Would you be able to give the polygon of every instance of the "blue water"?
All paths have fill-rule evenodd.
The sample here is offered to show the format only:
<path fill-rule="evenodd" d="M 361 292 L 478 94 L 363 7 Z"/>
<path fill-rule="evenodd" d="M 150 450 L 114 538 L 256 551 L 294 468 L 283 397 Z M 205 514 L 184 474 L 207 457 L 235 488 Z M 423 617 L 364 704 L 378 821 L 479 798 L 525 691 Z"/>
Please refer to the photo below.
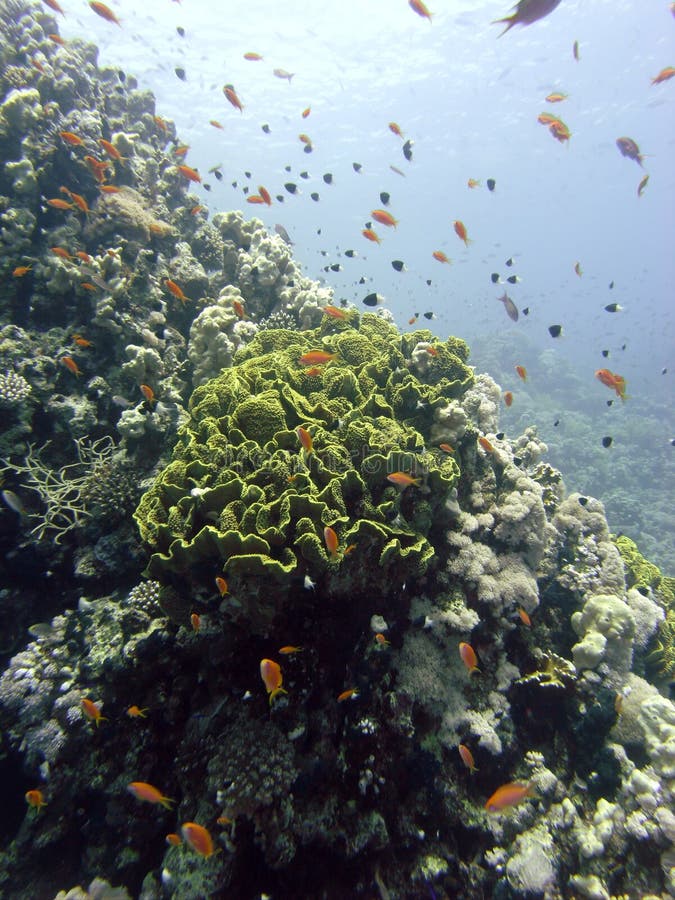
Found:
<path fill-rule="evenodd" d="M 87 10 L 59 21 L 64 37 L 83 36 L 100 46 L 99 64 L 124 69 L 157 96 L 157 114 L 176 122 L 179 139 L 191 146 L 186 162 L 200 170 L 213 189 L 193 192 L 212 212 L 236 208 L 288 229 L 306 273 L 335 287 L 336 296 L 358 305 L 373 289 L 382 295 L 402 328 L 415 313 L 440 336 L 458 334 L 474 345 L 474 362 L 480 369 L 489 361 L 491 341 L 508 341 L 496 377 L 519 396 L 512 368 L 525 354 L 540 382 L 528 385 L 528 416 L 545 430 L 552 416 L 583 416 L 592 429 L 578 439 L 596 443 L 608 433 L 630 476 L 624 485 L 610 459 L 597 489 L 624 488 L 638 505 L 647 486 L 666 504 L 672 500 L 674 416 L 672 402 L 675 336 L 673 313 L 675 195 L 673 169 L 675 79 L 652 87 L 651 78 L 675 61 L 675 21 L 667 3 L 564 0 L 547 19 L 504 35 L 491 21 L 510 12 L 508 2 L 431 2 L 432 24 L 414 14 L 404 0 L 345 0 L 339 4 L 284 0 L 225 4 L 219 13 L 205 0 L 121 2 L 113 4 L 123 27 L 106 23 Z M 381 206 L 379 191 L 391 193 L 390 210 L 400 222 L 395 230 L 375 225 L 383 244 L 371 245 L 360 234 L 373 209 Z M 523 278 L 507 292 L 530 315 L 511 323 L 497 298 L 505 288 L 490 281 L 491 272 Z M 593 377 L 602 366 L 626 377 L 630 401 L 605 407 L 612 394 Z M 563 118 L 573 134 L 568 144 L 558 143 L 536 119 L 545 110 Z M 253 194 L 260 183 L 286 199 L 270 208 L 247 205 L 241 187 L 248 183 Z M 569 451 L 558 459 L 570 487 L 582 487 L 589 477 Z M 615 140 L 631 136 L 645 155 L 644 168 L 619 154 Z M 412 162 L 404 160 L 401 140 L 387 128 L 392 120 L 414 141 Z M 221 90 L 226 82 L 234 85 L 245 107 L 242 114 L 228 104 Z M 473 242 L 467 249 L 452 230 L 453 220 L 463 221 Z M 654 521 L 662 563 L 673 549 Z M 570 94 L 564 102 L 550 106 L 543 98 L 553 90 Z M 449 267 L 432 259 L 432 250 L 442 250 L 454 261 Z M 304 154 L 299 133 L 310 135 L 315 151 Z M 563 337 L 553 341 L 546 329 L 553 324 L 563 325 Z M 275 66 L 295 73 L 291 82 L 273 76 Z M 221 162 L 224 176 L 220 182 L 205 172 Z M 295 181 L 302 193 L 293 198 L 282 186 Z M 651 178 L 640 199 L 636 187 L 646 172 Z M 617 301 L 624 311 L 610 315 L 602 307 Z M 561 394 L 550 412 L 545 402 L 556 388 Z M 242 58 L 252 50 L 265 57 L 257 63 Z M 394 272 L 391 260 L 404 260 L 405 272 Z M 176 65 L 186 69 L 185 83 L 173 73 Z M 477 190 L 467 188 L 469 177 L 482 180 Z M 343 265 L 340 272 L 323 271 L 331 262 Z M 579 42 L 580 61 L 573 59 L 573 41 Z M 497 180 L 493 194 L 485 186 L 488 177 Z M 358 252 L 353 260 L 341 255 L 348 248 Z M 333 186 L 324 184 L 323 173 L 333 174 Z M 558 432 L 543 434 L 555 444 Z"/>

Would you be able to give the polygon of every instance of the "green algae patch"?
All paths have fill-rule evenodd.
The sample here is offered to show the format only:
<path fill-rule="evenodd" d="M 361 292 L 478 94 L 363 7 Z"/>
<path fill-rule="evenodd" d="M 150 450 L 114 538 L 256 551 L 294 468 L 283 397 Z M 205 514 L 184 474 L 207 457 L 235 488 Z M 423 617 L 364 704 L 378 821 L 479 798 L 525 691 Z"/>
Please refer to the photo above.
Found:
<path fill-rule="evenodd" d="M 466 345 L 455 338 L 437 344 L 422 366 L 416 364 L 419 346 L 434 340 L 427 330 L 403 335 L 378 316 L 365 314 L 356 328 L 322 326 L 312 331 L 265 330 L 235 356 L 234 366 L 195 390 L 189 404 L 190 418 L 180 431 L 172 459 L 140 501 L 135 516 L 141 536 L 151 555 L 146 575 L 194 597 L 214 593 L 214 578 L 225 573 L 232 596 L 222 606 L 232 617 L 265 634 L 288 605 L 296 600 L 306 578 L 321 582 L 322 599 L 354 602 L 359 595 L 377 603 L 392 587 L 424 573 L 434 556 L 434 539 L 442 539 L 446 502 L 461 474 L 454 458 L 437 456 L 427 444 L 435 413 L 474 382 Z M 300 357 L 311 351 L 325 351 L 337 356 L 317 368 L 300 364 Z M 328 554 L 323 533 L 328 525 L 339 536 L 338 554 Z M 410 474 L 417 482 L 402 488 L 387 478 L 396 471 Z M 308 453 L 301 445 L 297 430 L 300 426 L 312 435 L 313 449 Z"/>

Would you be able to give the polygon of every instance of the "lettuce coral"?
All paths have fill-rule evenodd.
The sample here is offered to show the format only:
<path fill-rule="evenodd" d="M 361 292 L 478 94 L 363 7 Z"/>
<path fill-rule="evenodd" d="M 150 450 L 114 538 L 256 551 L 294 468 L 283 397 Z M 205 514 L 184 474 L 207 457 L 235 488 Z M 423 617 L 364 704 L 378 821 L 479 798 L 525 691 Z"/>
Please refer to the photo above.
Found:
<path fill-rule="evenodd" d="M 457 462 L 427 443 L 436 410 L 462 394 L 473 381 L 466 344 L 454 338 L 436 345 L 432 364 L 424 374 L 414 374 L 413 350 L 433 337 L 426 331 L 403 335 L 376 315 L 364 315 L 357 328 L 329 322 L 312 331 L 265 330 L 235 355 L 235 365 L 196 389 L 190 401 L 190 419 L 181 431 L 172 459 L 142 499 L 135 515 L 144 542 L 152 553 L 146 573 L 166 585 L 213 594 L 213 578 L 225 571 L 233 598 L 222 605 L 234 619 L 244 617 L 248 627 L 265 634 L 288 602 L 302 596 L 303 576 L 323 580 L 324 596 L 340 601 L 361 593 L 368 598 L 382 597 L 392 585 L 423 573 L 434 554 L 432 526 L 440 529 L 446 498 L 460 477 Z M 318 372 L 299 364 L 302 354 L 319 348 L 338 355 Z M 394 472 L 412 473 L 418 483 L 401 489 L 386 478 Z M 328 554 L 323 537 L 327 525 L 339 536 L 339 553 Z M 296 431 L 300 425 L 312 435 L 313 451 L 302 450 Z"/>

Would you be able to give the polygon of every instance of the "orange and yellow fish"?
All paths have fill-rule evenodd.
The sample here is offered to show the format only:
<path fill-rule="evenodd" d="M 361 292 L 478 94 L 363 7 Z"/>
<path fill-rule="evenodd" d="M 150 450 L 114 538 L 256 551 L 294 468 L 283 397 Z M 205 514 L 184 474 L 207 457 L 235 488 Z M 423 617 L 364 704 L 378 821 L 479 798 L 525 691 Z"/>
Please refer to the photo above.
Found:
<path fill-rule="evenodd" d="M 674 77 L 675 75 L 675 67 L 666 67 L 659 72 L 657 76 L 653 77 L 651 80 L 651 85 L 662 83 Z"/>
<path fill-rule="evenodd" d="M 466 228 L 463 222 L 459 220 L 455 220 L 453 223 L 453 227 L 455 232 L 460 239 L 464 242 L 467 247 L 471 241 L 468 237 Z"/>
<path fill-rule="evenodd" d="M 147 713 L 149 712 L 149 708 L 140 708 L 136 705 L 131 705 L 126 711 L 126 715 L 130 718 L 147 718 Z"/>
<path fill-rule="evenodd" d="M 188 298 L 184 293 L 180 286 L 170 279 L 165 279 L 165 284 L 171 294 L 184 303 L 187 302 Z"/>
<path fill-rule="evenodd" d="M 399 471 L 390 474 L 386 476 L 389 482 L 399 487 L 405 488 L 414 485 L 418 487 L 421 485 L 421 479 L 415 477 L 408 473 Z"/>
<path fill-rule="evenodd" d="M 568 95 L 564 93 L 558 92 L 554 92 L 549 94 L 545 98 L 546 102 L 553 103 L 561 102 L 567 99 Z"/>
<path fill-rule="evenodd" d="M 313 350 L 306 353 L 299 357 L 299 364 L 306 366 L 313 366 L 322 365 L 338 358 L 338 354 L 320 350 Z"/>
<path fill-rule="evenodd" d="M 243 112 L 243 105 L 240 100 L 232 84 L 227 84 L 223 87 L 223 91 L 227 100 L 229 101 L 231 105 L 238 109 L 241 112 Z"/>
<path fill-rule="evenodd" d="M 380 244 L 381 240 L 374 230 L 368 228 L 362 230 L 362 235 L 368 240 L 375 243 Z"/>
<path fill-rule="evenodd" d="M 270 659 L 264 658 L 260 663 L 260 674 L 269 696 L 269 701 L 270 707 L 277 695 L 288 693 L 282 688 L 283 680 L 281 669 L 278 663 Z"/>
<path fill-rule="evenodd" d="M 116 24 L 121 27 L 121 23 L 113 11 L 104 3 L 99 0 L 89 0 L 90 7 L 95 13 L 108 22 Z"/>
<path fill-rule="evenodd" d="M 433 258 L 442 263 L 449 264 L 452 262 L 443 251 L 437 250 L 432 253 Z"/>
<path fill-rule="evenodd" d="M 308 456 L 313 452 L 313 441 L 311 435 L 308 430 L 301 426 L 296 427 L 296 433 L 304 450 Z"/>
<path fill-rule="evenodd" d="M 337 702 L 341 703 L 347 700 L 351 700 L 359 698 L 359 692 L 357 688 L 352 687 L 345 690 L 340 693 L 337 698 Z"/>
<path fill-rule="evenodd" d="M 595 372 L 595 376 L 604 385 L 614 390 L 617 395 L 622 399 L 622 401 L 626 399 L 626 381 L 624 377 L 614 373 L 607 369 L 600 369 Z"/>
<path fill-rule="evenodd" d="M 197 170 L 189 166 L 185 165 L 178 165 L 177 168 L 180 173 L 187 179 L 192 182 L 201 183 L 201 177 Z"/>
<path fill-rule="evenodd" d="M 476 654 L 472 646 L 466 642 L 460 642 L 458 646 L 460 657 L 470 675 L 476 672 L 480 672 L 477 664 L 478 662 Z"/>
<path fill-rule="evenodd" d="M 503 395 L 504 402 L 507 408 L 511 407 L 513 400 L 513 393 L 510 391 L 506 391 Z"/>
<path fill-rule="evenodd" d="M 433 14 L 430 12 L 423 1 L 424 0 L 408 0 L 410 8 L 420 16 L 427 19 L 431 22 Z"/>
<path fill-rule="evenodd" d="M 24 796 L 28 805 L 39 813 L 42 807 L 47 805 L 42 792 L 38 789 L 27 790 Z"/>
<path fill-rule="evenodd" d="M 72 132 L 68 131 L 60 131 L 59 133 L 60 137 L 64 140 L 64 142 L 71 146 L 84 146 L 84 140 L 78 135 Z"/>
<path fill-rule="evenodd" d="M 471 775 L 478 770 L 475 765 L 473 754 L 469 748 L 465 745 L 460 743 L 458 746 L 458 750 L 463 763 L 469 770 Z"/>
<path fill-rule="evenodd" d="M 478 437 L 478 442 L 481 447 L 485 452 L 490 454 L 494 453 L 494 447 L 490 441 L 484 436 Z"/>
<path fill-rule="evenodd" d="M 216 576 L 215 581 L 216 586 L 221 597 L 226 596 L 229 592 L 228 588 L 228 584 L 225 578 L 221 576 Z"/>
<path fill-rule="evenodd" d="M 335 561 L 338 559 L 339 541 L 338 535 L 332 527 L 326 526 L 324 529 L 324 541 L 331 560 Z"/>
<path fill-rule="evenodd" d="M 511 782 L 499 787 L 486 802 L 485 809 L 489 812 L 499 812 L 513 807 L 517 805 L 527 798 L 535 796 L 535 792 L 530 784 L 526 784 L 515 782 Z"/>
<path fill-rule="evenodd" d="M 380 209 L 376 209 L 371 211 L 372 218 L 379 223 L 387 227 L 396 227 L 399 221 L 393 217 L 387 210 Z"/>
<path fill-rule="evenodd" d="M 87 698 L 83 698 L 80 703 L 81 708 L 85 715 L 89 720 L 94 722 L 97 727 L 103 721 L 108 721 L 102 715 L 100 707 L 93 701 Z"/>
<path fill-rule="evenodd" d="M 516 365 L 515 370 L 520 378 L 525 382 L 527 379 L 527 371 L 525 367 L 521 365 Z"/>
<path fill-rule="evenodd" d="M 291 645 L 286 645 L 281 647 L 278 652 L 283 655 L 292 655 L 302 651 L 303 647 Z"/>
<path fill-rule="evenodd" d="M 144 782 L 132 782 L 127 785 L 127 789 L 136 799 L 154 804 L 159 804 L 167 809 L 171 809 L 171 806 L 175 801 L 163 795 L 160 790 L 148 783 Z"/>
<path fill-rule="evenodd" d="M 82 373 L 77 364 L 73 358 L 69 356 L 64 356 L 61 358 L 61 362 L 70 372 L 78 377 L 82 375 Z"/>
<path fill-rule="evenodd" d="M 205 827 L 193 822 L 185 822 L 181 827 L 181 833 L 184 840 L 194 851 L 204 858 L 208 858 L 216 853 L 211 835 Z"/>
<path fill-rule="evenodd" d="M 23 266 L 18 266 L 14 269 L 12 273 L 13 277 L 18 277 L 16 278 L 24 277 L 33 267 L 29 265 L 21 265 Z"/>

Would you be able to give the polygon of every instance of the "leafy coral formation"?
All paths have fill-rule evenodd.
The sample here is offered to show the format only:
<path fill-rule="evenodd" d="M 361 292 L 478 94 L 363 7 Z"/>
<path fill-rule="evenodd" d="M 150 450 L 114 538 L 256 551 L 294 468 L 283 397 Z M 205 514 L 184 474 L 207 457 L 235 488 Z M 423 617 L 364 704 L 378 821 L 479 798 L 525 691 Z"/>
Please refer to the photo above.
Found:
<path fill-rule="evenodd" d="M 212 590 L 214 577 L 226 572 L 234 599 L 226 607 L 235 617 L 243 611 L 250 624 L 265 632 L 302 576 L 325 579 L 324 590 L 334 599 L 359 592 L 381 597 L 387 584 L 422 574 L 434 553 L 431 522 L 438 526 L 446 496 L 459 480 L 459 467 L 452 457 L 427 446 L 434 411 L 462 394 L 473 380 L 466 344 L 454 338 L 436 346 L 422 374 L 412 360 L 414 350 L 432 338 L 428 331 L 404 335 L 379 317 L 366 314 L 358 327 L 329 323 L 313 331 L 264 330 L 236 356 L 236 365 L 195 390 L 190 402 L 191 419 L 182 430 L 172 460 L 142 499 L 135 514 L 143 539 L 152 551 L 147 574 L 167 584 Z M 300 364 L 300 357 L 317 349 L 338 355 L 319 370 Z M 324 527 L 332 527 L 340 538 L 337 555 L 324 548 Z M 386 477 L 401 472 L 411 474 L 418 483 L 401 489 Z M 301 447 L 296 428 L 307 429 L 314 443 L 310 453 Z"/>

